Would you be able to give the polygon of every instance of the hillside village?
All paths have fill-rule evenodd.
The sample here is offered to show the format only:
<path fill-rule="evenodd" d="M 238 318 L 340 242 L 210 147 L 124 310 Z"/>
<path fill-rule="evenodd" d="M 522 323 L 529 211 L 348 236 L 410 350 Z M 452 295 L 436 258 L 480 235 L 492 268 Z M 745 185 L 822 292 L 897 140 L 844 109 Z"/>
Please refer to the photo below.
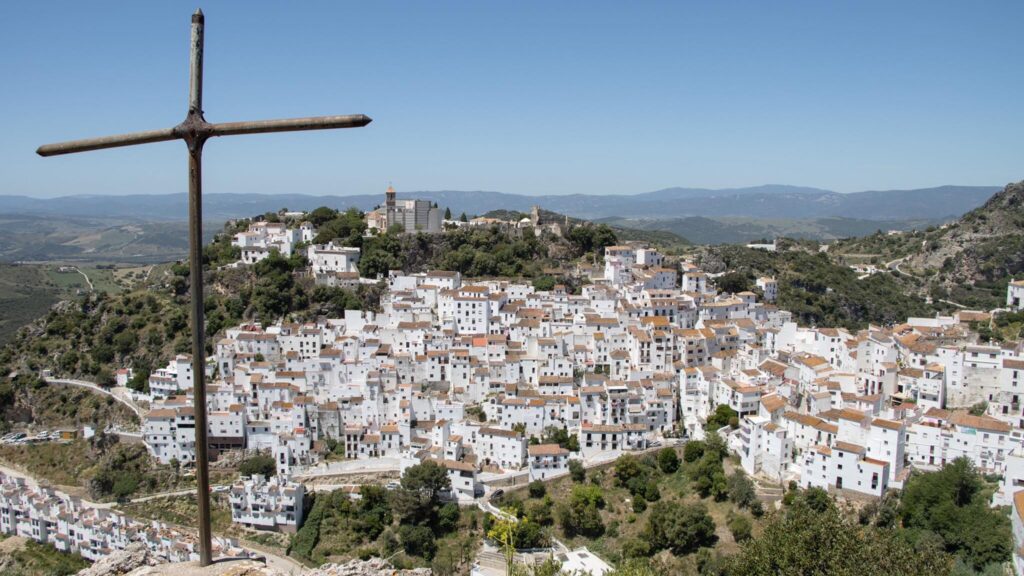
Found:
<path fill-rule="evenodd" d="M 1018 391 L 1024 376 L 1024 356 L 1020 343 L 981 344 L 971 326 L 990 314 L 964 311 L 948 317 L 910 318 L 898 325 L 857 331 L 797 326 L 790 313 L 772 304 L 778 290 L 774 278 L 758 278 L 756 292 L 720 293 L 715 278 L 688 261 L 670 265 L 658 250 L 641 245 L 606 246 L 603 267 L 588 268 L 589 282 L 575 295 L 559 285 L 547 290 L 508 280 L 471 281 L 456 272 L 390 273 L 378 313 L 357 311 L 308 323 L 248 323 L 227 329 L 210 359 L 209 434 L 214 455 L 235 449 L 272 454 L 277 476 L 245 478 L 231 489 L 232 518 L 241 524 L 294 533 L 302 523 L 303 478 L 370 462 L 399 472 L 427 460 L 446 469 L 453 499 L 472 503 L 511 478 L 548 480 L 566 475 L 573 460 L 591 467 L 630 453 L 720 434 L 748 474 L 766 483 L 820 487 L 851 499 L 873 499 L 903 485 L 912 469 L 933 470 L 964 456 L 981 471 L 1004 477 L 992 504 L 1011 505 L 1024 475 L 1024 417 Z M 151 375 L 142 438 L 157 460 L 187 464 L 194 459 L 190 358 L 182 354 Z M 340 264 L 309 262 L 326 274 L 358 263 L 357 256 Z M 730 415 L 728 425 L 713 430 L 708 423 L 724 411 Z M 564 430 L 573 442 L 545 443 Z M 1020 283 L 1009 289 L 1010 306 Z"/>
<path fill-rule="evenodd" d="M 378 307 L 304 322 L 248 320 L 224 329 L 207 361 L 210 450 L 213 458 L 240 453 L 269 455 L 273 463 L 268 475 L 243 476 L 227 489 L 232 522 L 248 528 L 296 534 L 305 523 L 310 479 L 368 472 L 400 475 L 426 462 L 440 466 L 447 477 L 446 499 L 497 513 L 489 500 L 505 486 L 566 478 L 573 467 L 597 468 L 627 455 L 717 438 L 758 486 L 820 488 L 850 502 L 880 502 L 890 490 L 904 488 L 913 471 L 933 471 L 964 458 L 979 472 L 1001 478 L 989 504 L 1011 507 L 1024 518 L 1024 347 L 1019 340 L 987 341 L 977 330 L 1022 309 L 1024 281 L 1008 283 L 1005 309 L 908 318 L 897 324 L 856 329 L 800 326 L 791 312 L 777 306 L 781 287 L 774 276 L 757 277 L 750 291 L 726 292 L 727 272 L 709 272 L 688 258 L 668 257 L 657 248 L 638 242 L 604 246 L 601 264 L 576 263 L 577 287 L 509 279 L 471 279 L 454 270 L 390 271 L 385 278 L 366 278 L 359 270 L 361 250 L 338 239 L 316 244 L 319 232 L 303 213 L 292 213 L 285 222 L 253 221 L 229 240 L 239 256 L 228 268 L 254 265 L 274 255 L 301 254 L 315 285 L 343 288 L 384 283 Z M 167 560 L 195 557 L 190 537 L 86 506 L 41 486 L 26 494 L 18 480 L 8 479 L 0 503 L 0 531 L 46 542 L 93 559 L 139 540 Z M 195 459 L 191 358 L 181 353 L 148 374 L 144 391 L 132 392 L 132 402 L 142 407 L 141 440 L 157 462 L 188 468 Z M 443 220 L 443 228 L 503 228 L 506 234 L 568 235 L 570 222 L 545 221 L 537 208 L 530 217 Z M 387 209 L 365 214 L 367 238 L 382 233 L 379 226 L 403 225 L 396 233 L 426 231 L 391 220 L 398 211 Z M 99 521 L 126 528 L 99 543 L 87 533 Z M 235 542 L 224 538 L 220 546 L 236 555 L 249 554 Z M 116 373 L 120 387 L 132 379 L 131 368 Z M 81 526 L 68 521 L 96 517 Z"/>

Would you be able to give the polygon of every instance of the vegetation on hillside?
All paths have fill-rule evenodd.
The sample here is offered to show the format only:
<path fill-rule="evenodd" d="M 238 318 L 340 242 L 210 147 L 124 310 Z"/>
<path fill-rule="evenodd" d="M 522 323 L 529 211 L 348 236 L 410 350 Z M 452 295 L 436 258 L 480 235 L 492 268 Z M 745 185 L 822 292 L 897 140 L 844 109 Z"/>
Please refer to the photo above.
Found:
<path fill-rule="evenodd" d="M 914 546 L 893 529 L 859 525 L 836 507 L 832 500 L 819 489 L 807 491 L 790 506 L 770 516 L 760 536 L 747 542 L 738 554 L 724 561 L 719 573 L 731 576 L 766 576 L 779 574 L 873 576 L 881 574 L 936 576 L 950 573 L 951 560 L 940 550 Z"/>
<path fill-rule="evenodd" d="M 0 571 L 6 576 L 70 576 L 90 566 L 90 563 L 78 554 L 70 554 L 59 551 L 51 545 L 39 543 L 33 540 L 26 540 L 21 542 L 19 537 L 4 538 L 0 546 Z"/>
<path fill-rule="evenodd" d="M 34 374 L 23 373 L 11 378 L 0 375 L 0 432 L 5 432 L 15 427 L 33 426 L 50 430 L 57 428 L 69 428 L 78 429 L 85 424 L 101 429 L 108 424 L 115 423 L 130 428 L 138 425 L 136 415 L 128 408 L 111 397 L 98 395 L 82 388 L 47 384 Z"/>
<path fill-rule="evenodd" d="M 118 442 L 118 436 L 100 433 L 87 440 L 81 439 L 66 443 L 55 442 L 21 445 L 0 445 L 0 460 L 15 464 L 34 477 L 95 501 L 121 500 L 147 494 L 194 487 L 194 478 L 187 475 L 174 463 L 166 465 L 154 463 L 144 445 Z M 213 470 L 213 475 L 222 480 L 233 475 L 229 470 Z"/>
<path fill-rule="evenodd" d="M 969 212 L 955 222 L 939 227 L 931 227 L 923 231 L 890 235 L 881 233 L 837 243 L 829 250 L 838 261 L 867 258 L 877 263 L 891 262 L 900 259 L 899 269 L 914 280 L 918 291 L 937 300 L 947 300 L 971 308 L 988 310 L 1002 306 L 1005 302 L 1006 285 L 1009 280 L 1024 273 L 1024 182 L 1010 184 L 991 197 L 984 205 Z"/>
<path fill-rule="evenodd" d="M 432 460 L 406 469 L 398 489 L 389 491 L 380 486 L 364 485 L 360 488 L 360 499 L 354 500 L 343 490 L 314 494 L 303 526 L 293 537 L 289 554 L 303 561 L 317 565 L 330 560 L 356 557 L 365 558 L 373 556 L 390 557 L 396 566 L 431 566 L 438 575 L 449 576 L 472 559 L 482 533 L 475 509 L 461 510 L 456 503 L 442 503 L 441 494 L 451 488 L 446 471 Z"/>
<path fill-rule="evenodd" d="M 686 462 L 671 446 L 642 456 L 624 455 L 608 467 L 586 471 L 577 466 L 571 475 L 547 483 L 543 491 L 529 487 L 524 491 L 507 492 L 500 500 L 501 507 L 518 516 L 525 532 L 517 539 L 520 547 L 549 543 L 554 537 L 571 547 L 586 546 L 605 559 L 622 566 L 638 561 L 670 560 L 668 570 L 673 573 L 696 573 L 700 564 L 739 550 L 737 545 L 758 531 L 763 510 L 756 500 L 752 483 L 728 461 L 724 460 L 725 449 L 721 442 L 713 440 L 708 444 L 693 441 L 689 445 L 700 446 L 701 454 Z M 720 481 L 722 490 L 702 494 L 700 487 Z"/>
<path fill-rule="evenodd" d="M 701 256 L 701 263 L 708 272 L 730 272 L 718 282 L 732 291 L 755 290 L 755 279 L 763 275 L 775 277 L 779 282 L 778 307 L 792 312 L 795 320 L 803 325 L 826 326 L 839 326 L 851 329 L 865 328 L 868 323 L 891 324 L 904 321 L 908 316 L 931 316 L 935 311 L 920 297 L 914 296 L 903 284 L 891 275 L 882 273 L 859 279 L 857 273 L 850 268 L 833 263 L 826 254 L 796 246 L 783 246 L 777 253 L 737 246 L 719 246 L 705 249 Z"/>
<path fill-rule="evenodd" d="M 584 545 L 618 567 L 613 574 L 624 576 L 652 576 L 665 573 L 710 576 L 753 576 L 783 574 L 820 575 L 830 574 L 869 575 L 880 574 L 982 576 L 1002 574 L 1004 563 L 1010 560 L 1013 543 L 1007 511 L 987 507 L 993 488 L 966 460 L 957 460 L 938 472 L 913 474 L 902 492 L 892 491 L 878 502 L 840 504 L 821 488 L 800 489 L 792 482 L 778 508 L 766 512 L 753 482 L 728 458 L 722 438 L 712 433 L 706 441 L 688 441 L 681 460 L 673 447 L 642 456 L 625 455 L 604 470 L 574 471 L 574 478 L 564 478 L 504 494 L 500 503 L 503 509 L 519 517 L 523 527 L 514 540 L 520 548 L 548 543 L 553 536 L 570 546 Z M 499 522 L 488 516 L 486 524 Z"/>
<path fill-rule="evenodd" d="M 11 339 L 19 328 L 43 315 L 61 297 L 61 290 L 48 278 L 43 270 L 37 267 L 0 264 L 0 346 Z"/>

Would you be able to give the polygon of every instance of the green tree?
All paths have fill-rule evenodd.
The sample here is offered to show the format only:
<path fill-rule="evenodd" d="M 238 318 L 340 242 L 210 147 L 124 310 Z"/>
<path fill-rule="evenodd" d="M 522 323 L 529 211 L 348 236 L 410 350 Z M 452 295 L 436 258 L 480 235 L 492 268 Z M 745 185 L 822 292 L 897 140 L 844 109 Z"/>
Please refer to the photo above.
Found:
<path fill-rule="evenodd" d="M 784 574 L 803 575 L 815 575 L 874 576 L 884 574 L 897 574 L 903 576 L 938 576 L 950 574 L 951 561 L 948 556 L 937 550 L 920 551 L 891 531 L 859 526 L 845 518 L 834 505 L 818 513 L 798 500 L 794 506 L 771 516 L 760 537 L 744 542 L 740 552 L 727 560 L 727 573 L 731 576 L 764 576 Z"/>
<path fill-rule="evenodd" d="M 404 551 L 408 554 L 422 557 L 428 560 L 432 558 L 437 549 L 437 544 L 432 530 L 426 526 L 402 524 L 399 529 L 399 536 Z"/>
<path fill-rule="evenodd" d="M 539 291 L 549 291 L 553 289 L 556 284 L 556 280 L 552 276 L 544 275 L 534 279 L 533 284 L 534 288 Z"/>
<path fill-rule="evenodd" d="M 1007 561 L 1012 551 L 1012 537 L 1009 521 L 1006 516 L 988 506 L 982 479 L 968 459 L 960 457 L 936 472 L 912 475 L 904 489 L 899 508 L 899 515 L 905 528 L 931 531 L 941 538 L 947 551 L 954 553 L 977 571 L 989 564 Z"/>
<path fill-rule="evenodd" d="M 567 502 L 563 502 L 558 510 L 559 522 L 567 536 L 571 537 L 578 535 L 589 537 L 599 537 L 605 529 L 598 507 L 603 505 L 603 499 L 600 488 L 595 486 L 575 485 Z"/>
<path fill-rule="evenodd" d="M 680 459 L 675 449 L 671 447 L 664 447 L 659 451 L 657 456 L 659 469 L 664 473 L 669 474 L 675 473 L 678 469 L 680 464 Z"/>
<path fill-rule="evenodd" d="M 533 502 L 528 505 L 526 511 L 526 516 L 536 523 L 545 526 L 552 524 L 553 520 L 553 499 L 546 494 L 540 502 Z"/>
<path fill-rule="evenodd" d="M 746 508 L 751 507 L 756 500 L 756 491 L 753 483 L 741 468 L 737 468 L 733 474 L 728 477 L 727 482 L 728 498 L 738 506 L 742 508 Z"/>
<path fill-rule="evenodd" d="M 738 413 L 727 405 L 723 404 L 717 406 L 713 414 L 708 418 L 706 428 L 707 432 L 713 432 L 726 425 L 731 425 L 731 422 L 738 417 Z"/>
<path fill-rule="evenodd" d="M 687 463 L 695 462 L 703 456 L 706 444 L 702 441 L 696 440 L 691 440 L 686 443 L 684 447 L 683 460 Z"/>
<path fill-rule="evenodd" d="M 677 555 L 684 555 L 695 551 L 701 547 L 713 545 L 716 539 L 714 522 L 703 504 L 682 504 L 676 501 L 662 501 L 654 505 L 648 518 L 645 534 L 653 549 L 658 550 L 666 549 Z"/>
<path fill-rule="evenodd" d="M 573 482 L 578 483 L 583 482 L 586 478 L 586 471 L 581 461 L 574 459 L 570 459 L 568 465 L 570 476 Z"/>
<path fill-rule="evenodd" d="M 96 374 L 95 379 L 97 384 L 105 388 L 109 388 L 115 384 L 115 378 L 113 372 L 105 366 L 102 366 Z"/>
<path fill-rule="evenodd" d="M 625 487 L 629 487 L 633 481 L 639 479 L 646 482 L 647 471 L 636 456 L 630 454 L 626 454 L 621 456 L 617 459 L 614 467 L 616 484 Z"/>
<path fill-rule="evenodd" d="M 693 482 L 694 487 L 703 498 L 712 497 L 716 500 L 723 500 L 728 494 L 728 487 L 722 464 L 715 452 L 705 451 L 704 455 L 693 465 L 689 474 Z"/>
<path fill-rule="evenodd" d="M 392 501 L 393 510 L 401 518 L 403 523 L 428 524 L 434 523 L 442 494 L 450 490 L 451 486 L 446 470 L 442 466 L 431 460 L 427 460 L 422 463 L 406 469 L 401 479 L 401 488 L 393 492 Z"/>
<path fill-rule="evenodd" d="M 449 502 L 439 508 L 438 517 L 438 528 L 440 532 L 445 533 L 452 532 L 457 528 L 460 517 L 460 513 L 458 505 L 453 502 Z"/>
<path fill-rule="evenodd" d="M 257 454 L 242 461 L 239 465 L 238 471 L 241 476 L 250 476 L 257 474 L 267 477 L 276 475 L 276 464 L 272 456 L 265 454 Z"/>
<path fill-rule="evenodd" d="M 741 543 L 751 538 L 753 525 L 749 517 L 741 514 L 734 514 L 727 521 L 727 526 L 734 539 L 737 543 Z"/>
<path fill-rule="evenodd" d="M 751 278 L 745 273 L 735 272 L 729 272 L 718 278 L 716 282 L 719 291 L 734 294 L 751 290 Z"/>
<path fill-rule="evenodd" d="M 534 480 L 529 483 L 528 488 L 528 492 L 531 498 L 541 498 L 545 496 L 546 492 L 546 486 L 542 481 L 538 480 Z"/>

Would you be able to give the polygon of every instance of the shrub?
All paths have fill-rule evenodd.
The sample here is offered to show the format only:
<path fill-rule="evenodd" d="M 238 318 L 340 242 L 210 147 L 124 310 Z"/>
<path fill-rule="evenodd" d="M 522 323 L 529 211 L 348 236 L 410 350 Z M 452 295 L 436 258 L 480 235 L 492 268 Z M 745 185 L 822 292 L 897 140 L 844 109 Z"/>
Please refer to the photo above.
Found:
<path fill-rule="evenodd" d="M 734 540 L 738 543 L 748 540 L 751 536 L 752 532 L 752 523 L 748 517 L 737 513 L 727 520 L 727 526 L 733 536 Z"/>
<path fill-rule="evenodd" d="M 530 482 L 528 486 L 528 493 L 531 498 L 541 498 L 545 496 L 546 492 L 546 486 L 541 480 L 535 480 Z"/>
<path fill-rule="evenodd" d="M 684 555 L 695 551 L 700 547 L 713 545 L 716 539 L 714 522 L 703 504 L 684 504 L 674 501 L 665 501 L 655 504 L 651 511 L 645 533 L 653 551 L 666 549 L 677 555 Z"/>
<path fill-rule="evenodd" d="M 686 443 L 684 449 L 683 460 L 688 463 L 696 462 L 698 460 L 702 457 L 705 450 L 705 442 L 693 440 Z"/>
<path fill-rule="evenodd" d="M 251 476 L 255 474 L 263 475 L 269 477 L 276 474 L 276 463 L 272 456 L 264 454 L 258 454 L 242 461 L 239 466 L 239 474 L 242 476 Z"/>
<path fill-rule="evenodd" d="M 416 526 L 404 524 L 399 528 L 399 535 L 404 551 L 410 555 L 419 556 L 429 560 L 437 550 L 437 546 L 434 535 L 430 528 L 425 526 Z"/>
<path fill-rule="evenodd" d="M 579 460 L 573 459 L 569 461 L 568 467 L 572 481 L 578 483 L 585 481 L 586 473 L 584 466 Z"/>
<path fill-rule="evenodd" d="M 680 461 L 675 449 L 671 447 L 664 447 L 658 453 L 658 468 L 664 473 L 671 474 L 677 471 L 680 465 Z"/>
<path fill-rule="evenodd" d="M 728 425 L 734 428 L 738 425 L 738 413 L 727 405 L 723 404 L 717 406 L 714 412 L 708 417 L 706 429 L 709 433 L 715 431 L 724 426 Z M 733 423 L 735 418 L 735 426 Z"/>
<path fill-rule="evenodd" d="M 756 494 L 753 482 L 745 474 L 742 469 L 738 468 L 732 475 L 728 477 L 727 483 L 728 495 L 729 499 L 741 508 L 751 507 L 756 500 Z"/>

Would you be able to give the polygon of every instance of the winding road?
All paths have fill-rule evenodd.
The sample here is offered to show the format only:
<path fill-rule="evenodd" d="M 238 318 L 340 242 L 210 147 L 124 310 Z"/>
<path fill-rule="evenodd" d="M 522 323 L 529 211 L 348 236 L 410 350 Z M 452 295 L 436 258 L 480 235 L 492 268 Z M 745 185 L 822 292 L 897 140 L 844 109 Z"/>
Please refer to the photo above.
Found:
<path fill-rule="evenodd" d="M 130 391 L 123 387 L 104 388 L 92 382 L 81 380 L 71 379 L 43 378 L 49 384 L 72 386 L 85 388 L 98 393 L 109 396 L 126 406 L 133 411 L 141 423 L 144 416 L 144 412 L 142 408 L 131 399 Z"/>

